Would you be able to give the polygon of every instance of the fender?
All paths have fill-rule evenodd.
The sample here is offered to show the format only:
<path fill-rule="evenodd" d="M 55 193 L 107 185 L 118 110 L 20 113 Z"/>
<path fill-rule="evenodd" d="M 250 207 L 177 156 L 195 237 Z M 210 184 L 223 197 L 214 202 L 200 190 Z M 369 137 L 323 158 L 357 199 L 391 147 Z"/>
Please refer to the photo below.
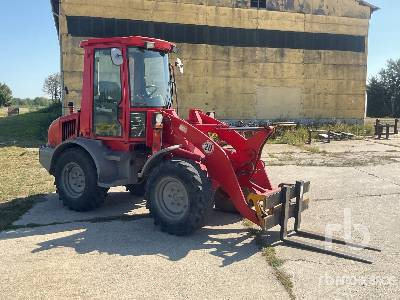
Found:
<path fill-rule="evenodd" d="M 159 151 L 154 154 L 148 159 L 143 167 L 142 171 L 139 173 L 138 177 L 141 179 L 147 176 L 153 167 L 158 164 L 163 159 L 165 155 L 170 153 L 180 148 L 182 146 L 178 145 L 172 145 L 174 146 L 167 147 Z"/>
<path fill-rule="evenodd" d="M 138 178 L 137 176 L 138 170 L 135 169 L 133 162 L 135 159 L 135 154 L 132 152 L 128 152 L 112 151 L 99 140 L 89 139 L 79 137 L 74 139 L 68 140 L 61 144 L 51 151 L 54 153 L 49 154 L 49 148 L 40 148 L 40 160 L 42 165 L 47 169 L 48 169 L 50 174 L 54 175 L 56 162 L 57 159 L 63 151 L 73 147 L 78 147 L 86 151 L 91 158 L 92 158 L 97 170 L 98 178 L 98 185 L 102 187 L 109 187 L 121 185 L 134 184 L 138 182 Z M 50 158 L 50 163 L 45 163 L 47 155 L 47 162 Z"/>

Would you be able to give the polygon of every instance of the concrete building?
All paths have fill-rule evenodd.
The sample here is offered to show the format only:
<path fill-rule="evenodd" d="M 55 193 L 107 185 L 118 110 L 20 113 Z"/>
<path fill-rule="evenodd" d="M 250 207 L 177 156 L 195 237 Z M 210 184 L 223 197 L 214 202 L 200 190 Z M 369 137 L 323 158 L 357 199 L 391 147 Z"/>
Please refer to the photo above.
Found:
<path fill-rule="evenodd" d="M 185 64 L 185 74 L 178 77 L 178 84 L 181 115 L 185 115 L 188 108 L 193 107 L 215 111 L 219 119 L 244 120 L 288 119 L 297 120 L 343 120 L 349 122 L 361 122 L 365 115 L 366 105 L 367 47 L 369 23 L 372 12 L 378 8 L 362 0 L 58 0 L 51 0 L 61 48 L 61 66 L 64 83 L 69 92 L 64 98 L 64 102 L 73 101 L 79 106 L 81 94 L 83 52 L 79 47 L 79 42 L 90 37 L 103 37 L 137 35 L 150 36 L 176 42 L 180 50 L 179 56 Z"/>

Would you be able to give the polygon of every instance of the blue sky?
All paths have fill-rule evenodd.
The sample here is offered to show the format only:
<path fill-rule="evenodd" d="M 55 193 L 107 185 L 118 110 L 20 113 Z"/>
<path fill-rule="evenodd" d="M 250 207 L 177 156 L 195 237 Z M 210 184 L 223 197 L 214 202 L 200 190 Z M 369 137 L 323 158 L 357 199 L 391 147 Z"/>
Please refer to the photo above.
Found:
<path fill-rule="evenodd" d="M 50 0 L 15 0 L 11 1 L 1 1 L 0 16 L 0 82 L 3 82 L 10 86 L 15 97 L 34 97 L 43 95 L 42 89 L 43 81 L 48 75 L 59 71 L 59 52 L 58 40 L 51 12 L 50 4 Z"/>
<path fill-rule="evenodd" d="M 11 1 L 1 1 L 0 18 L 0 81 L 10 86 L 15 97 L 19 98 L 42 96 L 42 85 L 45 78 L 50 74 L 59 71 L 59 51 L 58 40 L 52 15 L 49 0 L 15 0 Z M 374 13 L 370 24 L 369 45 L 368 76 L 376 74 L 384 65 L 388 58 L 400 59 L 400 19 L 399 15 L 400 9 L 400 1 L 394 0 L 371 0 L 369 1 L 382 9 Z"/>

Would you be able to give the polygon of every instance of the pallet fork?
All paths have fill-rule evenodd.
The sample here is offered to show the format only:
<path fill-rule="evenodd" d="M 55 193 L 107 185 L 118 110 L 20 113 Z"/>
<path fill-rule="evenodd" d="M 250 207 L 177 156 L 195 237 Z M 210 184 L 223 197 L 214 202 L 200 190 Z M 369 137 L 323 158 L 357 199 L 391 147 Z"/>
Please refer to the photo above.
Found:
<path fill-rule="evenodd" d="M 294 184 L 281 184 L 279 187 L 281 188 L 280 192 L 274 194 L 264 198 L 260 195 L 250 194 L 247 199 L 253 203 L 259 217 L 263 219 L 263 230 L 267 230 L 277 225 L 280 225 L 280 239 L 284 245 L 292 247 L 299 248 L 342 258 L 369 264 L 374 263 L 370 259 L 364 258 L 355 254 L 328 249 L 322 246 L 312 243 L 304 242 L 292 237 L 295 235 L 306 238 L 323 241 L 327 238 L 322 234 L 309 231 L 300 230 L 302 216 L 302 212 L 308 208 L 309 200 L 304 198 L 304 194 L 308 192 L 310 188 L 310 182 L 298 181 Z M 380 252 L 381 250 L 372 246 L 355 243 L 349 243 L 342 239 L 333 238 L 331 242 L 337 244 L 345 245 L 356 248 Z M 288 231 L 288 221 L 291 217 L 295 219 L 294 227 L 294 231 Z M 291 200 L 295 198 L 295 201 Z"/>

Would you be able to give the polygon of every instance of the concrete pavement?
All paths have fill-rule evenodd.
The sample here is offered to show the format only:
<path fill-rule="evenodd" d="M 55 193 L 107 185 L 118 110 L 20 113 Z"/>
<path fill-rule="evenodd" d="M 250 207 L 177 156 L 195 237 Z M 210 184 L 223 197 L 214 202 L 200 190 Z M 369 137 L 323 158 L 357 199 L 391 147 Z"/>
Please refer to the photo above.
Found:
<path fill-rule="evenodd" d="M 50 195 L 46 201 L 38 204 L 16 224 L 28 226 L 24 228 L 0 233 L 0 246 L 2 253 L 0 259 L 0 294 L 2 299 L 25 298 L 76 298 L 173 299 L 207 299 L 247 297 L 254 299 L 262 299 L 264 294 L 259 291 L 268 291 L 279 299 L 285 299 L 287 295 L 284 289 L 274 277 L 253 238 L 241 224 L 241 220 L 237 216 L 215 212 L 207 226 L 189 237 L 176 237 L 159 231 L 148 216 L 142 200 L 132 201 L 132 197 L 127 193 L 113 193 L 109 198 L 105 206 L 97 211 L 89 213 L 75 213 L 63 208 L 55 195 Z M 125 215 L 131 216 L 121 220 L 108 221 L 105 217 Z M 31 228 L 32 224 L 66 223 Z"/>
<path fill-rule="evenodd" d="M 237 216 L 215 211 L 207 226 L 189 237 L 176 237 L 160 232 L 149 217 L 143 199 L 131 197 L 120 188 L 115 188 L 104 206 L 95 212 L 85 213 L 72 212 L 62 207 L 55 194 L 50 195 L 14 224 L 23 228 L 0 232 L 0 294 L 3 299 L 24 298 L 79 298 L 188 299 L 289 299 L 287 293 L 260 252 L 257 244 Z M 400 224 L 399 217 L 400 191 L 400 163 L 395 160 L 400 154 L 400 139 L 393 139 L 388 146 L 376 141 L 334 142 L 330 145 L 317 144 L 326 151 L 324 160 L 338 159 L 338 152 L 344 161 L 326 166 L 319 163 L 321 153 L 313 153 L 291 147 L 267 145 L 263 156 L 267 162 L 290 152 L 291 156 L 278 166 L 267 166 L 273 183 L 288 182 L 298 179 L 311 180 L 312 184 L 310 209 L 304 213 L 303 228 L 324 233 L 328 226 L 336 226 L 336 235 L 342 238 L 346 227 L 350 228 L 351 238 L 358 242 L 368 237 L 371 244 L 381 247 L 383 252 L 360 251 L 341 246 L 333 247 L 373 259 L 376 263 L 368 265 L 286 246 L 277 241 L 277 227 L 264 236 L 264 241 L 273 245 L 279 258 L 285 261 L 281 269 L 290 275 L 295 296 L 299 299 L 396 299 L 400 294 L 399 281 Z M 376 159 L 353 163 L 356 158 L 368 155 Z M 307 155 L 309 165 L 299 165 L 298 160 Z M 379 163 L 379 158 L 388 154 L 390 158 Z"/>

